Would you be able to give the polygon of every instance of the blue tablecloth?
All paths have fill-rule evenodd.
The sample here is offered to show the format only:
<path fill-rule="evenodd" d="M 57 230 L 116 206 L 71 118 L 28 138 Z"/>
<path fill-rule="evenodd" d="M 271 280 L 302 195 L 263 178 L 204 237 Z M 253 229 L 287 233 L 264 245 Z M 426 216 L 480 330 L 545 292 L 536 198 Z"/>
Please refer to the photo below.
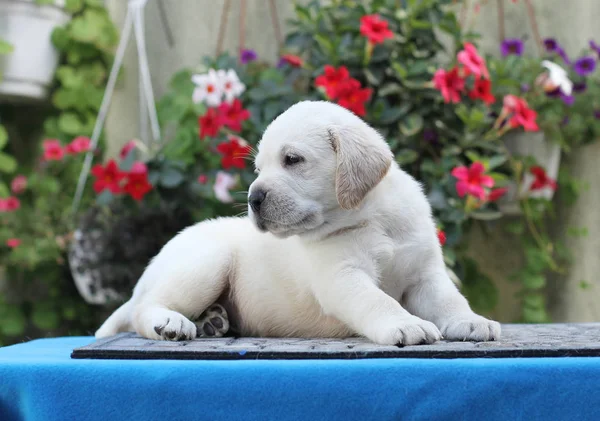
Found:
<path fill-rule="evenodd" d="M 118 420 L 229 420 L 468 420 L 600 420 L 600 358 L 455 359 L 451 360 L 419 359 L 257 361 L 193 361 L 71 360 L 71 349 L 91 343 L 89 336 L 38 340 L 0 349 L 0 420 L 78 421 L 83 420 L 113 421 Z"/>

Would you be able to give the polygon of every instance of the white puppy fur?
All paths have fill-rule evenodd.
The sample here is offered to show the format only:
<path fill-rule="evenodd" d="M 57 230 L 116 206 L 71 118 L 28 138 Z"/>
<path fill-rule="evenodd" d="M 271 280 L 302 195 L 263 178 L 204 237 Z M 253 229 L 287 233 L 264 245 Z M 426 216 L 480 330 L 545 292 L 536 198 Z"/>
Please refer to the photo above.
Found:
<path fill-rule="evenodd" d="M 501 325 L 475 314 L 447 275 L 430 207 L 418 182 L 398 167 L 387 144 L 376 131 L 350 112 L 332 103 L 304 101 L 293 106 L 269 124 L 259 145 L 255 162 L 258 175 L 249 190 L 249 217 L 221 218 L 202 222 L 183 231 L 171 240 L 151 262 L 135 288 L 131 299 L 115 312 L 95 334 L 98 338 L 129 330 L 151 339 L 189 339 L 196 336 L 196 325 L 191 321 L 219 299 L 232 313 L 238 333 L 245 336 L 310 337 L 346 337 L 360 334 L 378 344 L 403 345 L 430 343 L 440 339 L 485 341 L 499 338 Z"/>

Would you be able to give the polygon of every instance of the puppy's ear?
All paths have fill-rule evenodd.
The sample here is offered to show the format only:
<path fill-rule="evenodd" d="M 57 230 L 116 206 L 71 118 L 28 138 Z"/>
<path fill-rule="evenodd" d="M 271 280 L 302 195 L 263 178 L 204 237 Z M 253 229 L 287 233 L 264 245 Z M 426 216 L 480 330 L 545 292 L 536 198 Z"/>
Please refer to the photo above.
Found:
<path fill-rule="evenodd" d="M 337 155 L 336 192 L 338 203 L 344 209 L 352 209 L 357 208 L 365 197 L 381 180 L 386 174 L 390 167 L 393 157 L 391 150 L 379 133 L 368 125 L 337 126 L 331 127 L 328 130 L 332 146 Z"/>

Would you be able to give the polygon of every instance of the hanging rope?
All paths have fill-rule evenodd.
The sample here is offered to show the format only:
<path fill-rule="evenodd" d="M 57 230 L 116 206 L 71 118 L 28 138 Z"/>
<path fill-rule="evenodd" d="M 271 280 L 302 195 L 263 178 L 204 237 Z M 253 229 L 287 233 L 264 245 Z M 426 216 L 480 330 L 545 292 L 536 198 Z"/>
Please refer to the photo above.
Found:
<path fill-rule="evenodd" d="M 540 55 L 543 54 L 543 42 L 538 27 L 534 9 L 532 4 L 530 0 L 525 0 L 525 3 L 530 23 L 532 31 L 534 35 L 535 41 L 539 51 Z"/>
<path fill-rule="evenodd" d="M 276 40 L 280 49 L 283 47 L 284 42 L 281 30 L 278 19 L 278 15 L 275 0 L 269 0 L 270 15 L 271 17 L 272 25 L 274 29 Z"/>
<path fill-rule="evenodd" d="M 230 7 L 230 0 L 225 0 L 223 6 L 220 23 L 219 28 L 215 55 L 218 57 L 222 53 L 226 27 L 227 27 L 228 16 Z"/>
<path fill-rule="evenodd" d="M 115 56 L 97 118 L 92 134 L 90 150 L 86 154 L 81 172 L 78 181 L 72 207 L 73 215 L 77 212 L 91 168 L 93 158 L 108 112 L 119 71 L 122 66 L 126 49 L 133 29 L 135 30 L 135 34 L 139 63 L 141 97 L 144 103 L 139 106 L 146 108 L 149 116 L 153 139 L 157 142 L 160 138 L 160 129 L 157 117 L 145 45 L 144 33 L 143 10 L 148 0 L 129 0 L 121 37 Z"/>
<path fill-rule="evenodd" d="M 239 20 L 239 30 L 238 34 L 239 40 L 238 44 L 239 52 L 243 51 L 245 44 L 245 28 L 247 9 L 247 5 L 246 0 L 241 0 L 241 6 Z"/>
<path fill-rule="evenodd" d="M 498 23 L 499 39 L 501 42 L 505 40 L 505 28 L 504 7 L 504 0 L 497 0 Z"/>

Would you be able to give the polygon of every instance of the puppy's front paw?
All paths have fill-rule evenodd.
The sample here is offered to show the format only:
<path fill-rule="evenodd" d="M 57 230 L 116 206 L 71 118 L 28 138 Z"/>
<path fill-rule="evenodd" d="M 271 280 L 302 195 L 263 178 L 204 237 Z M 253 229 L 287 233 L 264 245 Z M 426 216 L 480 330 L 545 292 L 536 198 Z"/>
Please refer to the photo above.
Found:
<path fill-rule="evenodd" d="M 196 336 L 196 325 L 179 313 L 174 311 L 159 309 L 160 310 L 155 310 L 152 316 L 152 327 L 159 339 L 174 341 L 185 340 L 193 340 Z"/>
<path fill-rule="evenodd" d="M 414 316 L 396 318 L 376 325 L 373 333 L 368 338 L 381 345 L 391 345 L 402 346 L 433 343 L 441 339 L 442 335 L 438 329 L 434 324 Z"/>
<path fill-rule="evenodd" d="M 501 328 L 499 323 L 485 318 L 476 314 L 462 316 L 457 316 L 450 319 L 442 325 L 441 329 L 444 339 L 451 341 L 474 341 L 476 342 L 497 340 L 500 336 Z"/>

